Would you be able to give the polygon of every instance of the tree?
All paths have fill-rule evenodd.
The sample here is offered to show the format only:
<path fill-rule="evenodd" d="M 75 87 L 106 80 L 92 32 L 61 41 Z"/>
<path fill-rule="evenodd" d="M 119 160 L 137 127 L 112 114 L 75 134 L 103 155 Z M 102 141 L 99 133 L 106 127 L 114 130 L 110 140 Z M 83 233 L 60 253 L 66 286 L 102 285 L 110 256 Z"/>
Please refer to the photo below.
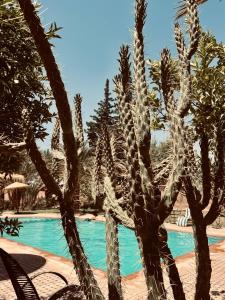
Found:
<path fill-rule="evenodd" d="M 101 134 L 101 126 L 104 118 L 106 118 L 109 126 L 113 126 L 115 123 L 117 117 L 116 116 L 116 111 L 114 101 L 114 99 L 110 97 L 109 84 L 109 80 L 107 79 L 105 84 L 104 95 L 104 100 L 101 100 L 98 104 L 98 109 L 94 109 L 95 115 L 91 116 L 92 120 L 86 123 L 87 125 L 87 131 L 86 129 L 89 146 L 91 147 L 96 147 L 97 140 Z"/>
<path fill-rule="evenodd" d="M 25 106 L 29 110 L 32 120 L 32 127 L 36 138 L 44 139 L 47 134 L 43 124 L 51 120 L 52 114 L 49 112 L 50 102 L 45 100 L 51 96 L 47 87 L 42 63 L 36 49 L 34 42 L 24 21 L 18 6 L 15 2 L 5 0 L 1 0 L 0 11 L 0 46 L 1 50 L 0 57 L 0 88 L 1 92 L 0 111 L 0 135 L 2 139 L 11 144 L 0 149 L 0 171 L 9 174 L 18 171 L 22 158 L 21 154 L 15 153 L 15 150 L 25 149 L 23 132 L 22 111 Z M 49 33 L 53 33 L 56 29 L 52 27 Z M 13 147 L 13 143 L 17 143 L 17 148 Z"/>
<path fill-rule="evenodd" d="M 46 98 L 50 96 L 48 89 L 45 82 L 45 75 L 43 71 L 43 66 L 31 36 L 27 27 L 22 18 L 21 13 L 16 2 L 10 2 L 6 0 L 1 0 L 0 13 L 0 46 L 1 50 L 0 59 L 0 68 L 1 66 L 0 81 L 1 98 L 0 107 L 0 123 L 1 121 L 0 135 L 3 135 L 7 142 L 19 142 L 23 141 L 23 125 L 21 121 L 23 108 L 26 107 L 30 112 L 31 117 L 33 121 L 33 128 L 35 137 L 43 139 L 47 135 L 43 123 L 49 122 L 52 116 L 49 110 L 50 103 L 46 103 Z"/>

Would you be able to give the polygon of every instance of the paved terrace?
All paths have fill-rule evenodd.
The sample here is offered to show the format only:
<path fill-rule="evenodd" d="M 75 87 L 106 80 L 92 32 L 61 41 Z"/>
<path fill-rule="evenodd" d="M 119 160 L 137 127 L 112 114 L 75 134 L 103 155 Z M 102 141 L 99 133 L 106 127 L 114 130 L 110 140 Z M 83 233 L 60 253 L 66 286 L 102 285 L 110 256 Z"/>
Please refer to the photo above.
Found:
<path fill-rule="evenodd" d="M 5 238 L 0 238 L 0 247 L 12 254 L 19 262 L 30 276 L 45 271 L 55 271 L 61 273 L 68 279 L 69 283 L 79 283 L 71 261 L 65 258 L 51 254 L 47 252 L 9 240 Z M 211 289 L 212 299 L 225 299 L 225 240 L 210 246 L 212 265 L 213 270 L 212 277 L 212 287 Z M 194 287 L 195 269 L 194 252 L 176 258 L 177 264 L 188 300 L 194 300 Z M 142 300 L 146 299 L 146 293 L 143 272 L 141 271 L 123 278 L 123 287 L 126 300 Z M 34 280 L 34 284 L 37 289 L 39 294 L 45 299 L 64 286 L 61 280 L 52 275 L 45 274 Z M 16 299 L 11 283 L 0 259 L 0 300 L 11 300 Z M 107 295 L 107 282 L 106 273 L 100 270 L 94 269 L 94 273 L 101 288 L 104 294 Z M 209 228 L 208 233 L 210 235 L 225 237 L 225 230 Z M 190 227 L 186 228 L 177 227 L 176 225 L 166 224 L 167 229 L 189 232 L 192 231 Z M 168 290 L 168 299 L 174 299 L 172 298 L 165 269 L 164 276 L 165 284 Z M 56 218 L 59 215 L 53 214 L 39 214 L 34 217 Z M 86 215 L 81 218 L 95 219 L 93 215 Z"/>

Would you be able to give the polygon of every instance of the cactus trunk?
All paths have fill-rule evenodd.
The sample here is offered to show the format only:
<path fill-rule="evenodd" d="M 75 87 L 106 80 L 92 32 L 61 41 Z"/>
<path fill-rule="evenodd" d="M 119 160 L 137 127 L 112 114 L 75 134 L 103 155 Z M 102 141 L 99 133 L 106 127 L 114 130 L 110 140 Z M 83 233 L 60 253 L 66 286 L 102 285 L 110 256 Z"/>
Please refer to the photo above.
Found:
<path fill-rule="evenodd" d="M 106 210 L 105 219 L 106 217 L 106 244 L 107 260 L 107 264 L 108 286 L 108 299 L 111 300 L 121 300 L 123 299 L 122 292 L 121 279 L 120 272 L 119 251 L 118 230 L 117 223 L 108 210 Z"/>
<path fill-rule="evenodd" d="M 177 300 L 184 300 L 186 299 L 183 288 L 182 282 L 181 282 L 177 267 L 167 242 L 167 233 L 166 229 L 161 226 L 159 230 L 160 240 L 160 255 L 163 260 L 163 261 L 166 266 L 167 271 L 173 293 L 174 299 Z"/>
<path fill-rule="evenodd" d="M 147 300 L 163 299 L 161 300 L 166 299 L 166 295 L 163 282 L 162 270 L 161 268 L 159 252 L 158 237 L 158 228 L 152 224 L 152 226 L 145 229 L 141 228 L 139 223 L 138 227 L 136 224 L 137 231 L 136 229 L 136 234 L 141 254 L 145 277 L 148 293 Z"/>

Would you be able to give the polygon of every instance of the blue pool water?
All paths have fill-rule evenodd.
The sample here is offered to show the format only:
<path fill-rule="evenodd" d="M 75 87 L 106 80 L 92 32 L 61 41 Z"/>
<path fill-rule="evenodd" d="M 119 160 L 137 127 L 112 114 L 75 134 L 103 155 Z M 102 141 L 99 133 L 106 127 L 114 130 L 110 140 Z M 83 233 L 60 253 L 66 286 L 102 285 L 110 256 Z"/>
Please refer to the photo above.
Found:
<path fill-rule="evenodd" d="M 15 240 L 28 245 L 65 257 L 70 258 L 70 256 L 60 223 L 60 220 L 56 219 L 23 219 L 23 226 L 21 229 L 19 237 L 6 237 L 12 240 Z M 105 224 L 101 222 L 77 220 L 78 228 L 80 236 L 90 263 L 94 267 L 104 270 L 106 270 L 106 259 L 105 228 Z M 122 275 L 127 275 L 135 272 L 141 270 L 141 262 L 137 243 L 134 232 L 122 226 L 119 226 L 120 257 L 121 259 L 121 271 Z M 190 252 L 194 249 L 194 244 L 192 234 L 172 231 L 168 231 L 168 242 L 174 257 Z M 209 237 L 209 243 L 212 244 L 218 242 L 221 238 Z"/>

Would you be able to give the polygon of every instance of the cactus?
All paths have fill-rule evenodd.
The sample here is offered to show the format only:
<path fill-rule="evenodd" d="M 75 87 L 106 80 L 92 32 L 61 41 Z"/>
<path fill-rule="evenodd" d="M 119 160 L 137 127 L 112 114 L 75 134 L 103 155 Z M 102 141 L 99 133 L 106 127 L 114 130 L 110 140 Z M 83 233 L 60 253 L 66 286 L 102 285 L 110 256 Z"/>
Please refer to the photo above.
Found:
<path fill-rule="evenodd" d="M 162 75 L 161 82 L 165 104 L 167 110 L 173 144 L 172 163 L 168 161 L 159 173 L 154 172 L 151 165 L 150 148 L 150 120 L 149 105 L 147 97 L 147 88 L 145 76 L 143 38 L 142 31 L 146 13 L 146 2 L 136 0 L 136 19 L 134 37 L 135 42 L 134 47 L 134 90 L 131 89 L 131 82 L 129 68 L 130 67 L 128 49 L 123 46 L 120 53 L 120 75 L 115 78 L 116 91 L 118 100 L 118 105 L 120 113 L 120 120 L 126 142 L 127 148 L 128 165 L 131 179 L 131 206 L 133 210 L 131 215 L 133 219 L 142 257 L 148 291 L 148 298 L 153 299 L 156 297 L 165 297 L 165 293 L 163 287 L 161 268 L 159 264 L 159 252 L 160 247 L 159 238 L 159 227 L 171 211 L 176 200 L 181 184 L 181 176 L 184 172 L 185 154 L 185 146 L 187 142 L 186 129 L 184 125 L 183 118 L 186 114 L 190 106 L 190 59 L 196 49 L 198 41 L 198 25 L 196 20 L 197 16 L 194 3 L 190 0 L 189 9 L 189 16 L 194 16 L 194 26 L 191 22 L 190 31 L 195 31 L 191 36 L 189 49 L 187 51 L 180 28 L 176 24 L 176 34 L 177 46 L 180 59 L 181 80 L 180 85 L 180 95 L 178 105 L 174 100 L 174 89 L 171 74 L 170 56 L 169 51 L 165 49 L 162 53 L 161 73 Z M 168 178 L 164 194 L 160 197 L 157 186 L 162 176 L 167 176 Z M 177 282 L 182 296 L 183 290 L 179 280 Z M 154 266 L 150 271 L 149 265 Z M 133 92 L 135 96 L 134 101 L 132 96 Z M 153 229 L 149 233 L 149 228 Z M 141 225 L 138 221 L 142 220 Z"/>
<path fill-rule="evenodd" d="M 107 125 L 108 117 L 106 108 L 102 115 L 104 121 L 102 138 L 106 172 L 107 176 L 104 183 L 106 197 L 105 201 L 107 252 L 107 259 L 109 299 L 123 299 L 120 271 L 118 236 L 118 222 L 135 230 L 142 259 L 149 300 L 166 299 L 166 293 L 164 288 L 160 256 L 165 259 L 172 284 L 176 284 L 174 291 L 175 299 L 185 299 L 177 270 L 166 241 L 166 233 L 161 226 L 166 218 L 170 213 L 176 200 L 181 184 L 181 178 L 185 171 L 191 168 L 187 161 L 187 155 L 193 159 L 193 152 L 191 148 L 187 128 L 184 124 L 183 119 L 191 105 L 191 85 L 190 60 L 197 49 L 199 34 L 198 17 L 194 0 L 187 0 L 187 10 L 190 26 L 190 47 L 186 47 L 183 35 L 177 23 L 175 27 L 175 37 L 179 56 L 180 70 L 180 93 L 178 101 L 174 101 L 174 88 L 171 73 L 171 62 L 169 50 L 164 49 L 161 56 L 161 83 L 173 144 L 172 158 L 162 164 L 157 170 L 152 168 L 150 148 L 151 144 L 150 115 L 150 105 L 148 95 L 148 89 L 145 76 L 145 66 L 143 28 L 146 16 L 146 9 L 147 5 L 145 0 L 136 0 L 135 11 L 134 52 L 134 80 L 131 79 L 130 64 L 129 60 L 130 56 L 128 47 L 122 46 L 120 53 L 120 73 L 115 79 L 115 88 L 118 100 L 119 116 L 127 160 L 128 182 L 130 186 L 130 192 L 122 193 L 118 183 L 115 162 L 117 158 L 115 143 L 115 136 L 111 135 L 111 143 Z M 81 98 L 79 94 L 75 96 L 76 125 L 75 138 L 72 129 L 72 119 L 66 92 L 49 43 L 32 4 L 31 0 L 19 0 L 20 5 L 35 41 L 37 49 L 44 64 L 56 102 L 61 127 L 64 150 L 62 154 L 65 158 L 65 171 L 64 190 L 60 189 L 56 181 L 50 173 L 40 155 L 31 132 L 27 129 L 26 147 L 43 181 L 49 190 L 56 195 L 59 201 L 64 232 L 77 274 L 87 298 L 100 300 L 104 298 L 91 269 L 81 243 L 74 216 L 73 199 L 79 200 L 79 151 L 83 146 L 83 135 L 81 113 Z M 100 140 L 96 154 L 96 171 L 97 195 L 99 195 L 99 174 L 101 157 Z M 55 131 L 52 142 L 53 153 L 59 155 L 58 142 L 59 126 L 56 122 Z M 184 180 L 187 188 L 191 191 L 188 196 L 193 216 L 195 214 L 190 196 L 196 197 L 191 185 L 191 179 L 188 175 Z M 164 194 L 160 195 L 158 184 L 163 176 L 168 178 Z M 217 149 L 218 156 L 222 157 L 221 131 L 217 131 L 218 144 Z M 214 214 L 213 210 L 207 214 L 205 222 L 212 219 Z M 221 169 L 224 166 L 219 166 L 216 175 L 217 180 L 222 173 Z M 106 107 L 108 97 L 107 93 L 109 81 L 107 81 L 105 91 Z M 214 201 L 214 207 L 218 207 L 219 199 Z M 220 180 L 215 188 L 222 185 Z M 196 224 L 196 230 L 202 229 Z M 191 163 L 194 164 L 194 158 Z"/>
<path fill-rule="evenodd" d="M 61 180 L 61 179 L 65 177 L 65 157 L 60 145 L 60 122 L 58 117 L 56 117 L 54 126 L 51 139 L 51 153 L 53 158 L 52 159 L 52 173 L 55 179 L 59 184 Z"/>
<path fill-rule="evenodd" d="M 113 215 L 111 214 L 111 210 L 108 204 L 108 197 L 106 196 L 104 208 L 105 209 L 106 223 L 106 239 L 107 261 L 107 265 L 108 287 L 109 299 L 114 300 L 122 300 L 123 296 L 121 282 L 120 267 L 119 256 L 119 252 L 118 231 L 117 222 Z M 111 183 L 114 189 L 116 186 L 116 175 L 114 171 L 115 169 L 114 164 L 107 127 L 107 119 L 106 117 L 103 127 L 102 134 L 103 144 L 103 148 L 106 166 L 106 171 Z"/>
<path fill-rule="evenodd" d="M 103 204 L 103 199 L 104 195 L 102 190 L 101 187 L 102 183 L 101 182 L 101 177 L 102 155 L 102 148 L 101 150 L 102 144 L 100 138 L 98 138 L 96 145 L 95 153 L 94 172 L 93 180 L 94 182 L 94 192 L 95 206 L 98 208 L 102 208 Z"/>
<path fill-rule="evenodd" d="M 113 216 L 112 215 L 109 208 L 108 208 L 106 203 L 105 207 L 106 231 L 106 245 L 107 261 L 107 265 L 108 287 L 108 299 L 113 300 L 118 300 L 116 299 L 123 300 L 121 281 L 120 271 L 119 252 L 118 229 L 117 222 Z M 105 201 L 107 202 L 107 197 Z"/>
<path fill-rule="evenodd" d="M 81 94 L 76 94 L 74 98 L 74 106 L 75 110 L 74 123 L 74 132 L 75 138 L 77 142 L 78 148 L 78 153 L 81 152 L 84 146 L 84 136 L 83 129 L 82 114 L 81 109 L 82 97 L 79 95 Z"/>

